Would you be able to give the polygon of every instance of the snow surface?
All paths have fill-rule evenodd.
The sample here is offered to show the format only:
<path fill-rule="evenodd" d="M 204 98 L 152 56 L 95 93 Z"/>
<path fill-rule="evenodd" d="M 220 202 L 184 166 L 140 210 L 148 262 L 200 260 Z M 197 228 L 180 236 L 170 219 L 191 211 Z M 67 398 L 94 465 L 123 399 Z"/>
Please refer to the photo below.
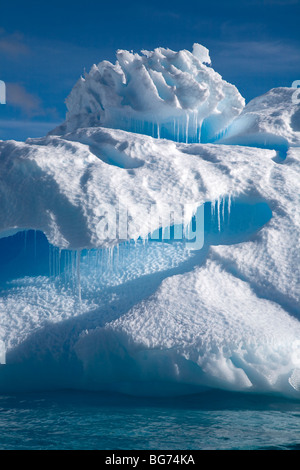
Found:
<path fill-rule="evenodd" d="M 238 117 L 230 125 L 220 142 L 233 144 L 257 146 L 261 145 L 267 148 L 274 146 L 286 148 L 291 145 L 300 146 L 300 110 L 299 99 L 295 100 L 295 88 L 282 88 L 273 89 L 261 96 L 256 98 L 249 102 Z"/>
<path fill-rule="evenodd" d="M 24 142 L 0 142 L 0 254 L 2 266 L 0 277 L 0 346 L 7 345 L 6 365 L 0 368 L 0 390 L 76 388 L 118 391 L 135 394 L 164 394 L 191 393 L 210 388 L 261 393 L 275 393 L 300 398 L 300 313 L 299 309 L 300 221 L 299 209 L 300 179 L 300 156 L 297 105 L 291 101 L 291 89 L 280 88 L 252 101 L 215 144 L 194 142 L 190 139 L 162 139 L 148 135 L 119 129 L 106 105 L 112 103 L 128 117 L 146 116 L 148 106 L 159 106 L 161 119 L 182 118 L 184 106 L 175 104 L 178 91 L 174 84 L 171 95 L 153 101 L 154 71 L 187 77 L 188 83 L 200 73 L 211 74 L 211 86 L 205 90 L 227 90 L 227 86 L 205 63 L 209 63 L 208 50 L 195 44 L 192 53 L 158 49 L 142 56 L 119 51 L 117 64 L 102 63 L 76 85 L 68 101 L 69 111 L 66 123 L 53 135 Z M 179 204 L 189 208 L 184 224 L 188 223 L 199 207 L 204 207 L 204 246 L 188 251 L 185 241 L 148 241 L 148 235 L 156 229 L 184 223 L 176 210 L 170 222 L 169 209 Z M 127 209 L 130 221 L 127 239 L 101 237 L 99 222 L 105 216 L 106 224 L 113 225 L 115 208 Z M 241 101 L 234 88 L 228 85 L 233 95 L 226 104 L 224 123 L 233 119 L 233 100 Z M 102 93 L 101 128 L 94 119 L 99 102 L 89 88 Z M 137 94 L 129 104 L 131 82 L 127 80 L 129 69 Z M 199 101 L 192 107 L 194 93 L 186 96 L 191 110 L 199 110 Z M 222 99 L 200 117 L 213 116 Z M 156 226 L 145 207 L 152 206 Z M 83 110 L 89 99 L 92 104 L 89 114 Z M 284 141 L 284 147 L 274 139 L 275 135 Z M 120 82 L 125 91 L 120 102 Z M 261 144 L 267 136 L 273 136 L 266 144 Z M 284 150 L 284 159 L 277 154 Z"/>

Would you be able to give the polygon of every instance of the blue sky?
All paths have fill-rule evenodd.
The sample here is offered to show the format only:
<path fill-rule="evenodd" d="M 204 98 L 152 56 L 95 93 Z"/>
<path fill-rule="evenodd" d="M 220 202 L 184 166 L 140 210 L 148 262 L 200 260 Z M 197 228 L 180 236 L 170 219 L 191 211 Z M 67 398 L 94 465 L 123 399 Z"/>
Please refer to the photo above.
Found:
<path fill-rule="evenodd" d="M 0 105 L 0 139 L 12 139 L 23 140 L 29 137 L 41 136 L 64 120 L 66 110 L 64 100 L 81 74 L 95 63 L 105 59 L 115 61 L 115 49 L 128 49 L 138 52 L 142 49 L 152 49 L 159 46 L 168 47 L 174 50 L 191 49 L 194 42 L 198 42 L 209 48 L 213 66 L 224 78 L 237 86 L 247 101 L 277 86 L 290 86 L 293 81 L 300 78 L 300 0 L 212 0 L 205 2 L 201 0 L 184 0 L 118 1 L 87 0 L 83 2 L 48 0 L 2 1 L 0 5 L 0 80 L 7 82 L 7 105 Z"/>

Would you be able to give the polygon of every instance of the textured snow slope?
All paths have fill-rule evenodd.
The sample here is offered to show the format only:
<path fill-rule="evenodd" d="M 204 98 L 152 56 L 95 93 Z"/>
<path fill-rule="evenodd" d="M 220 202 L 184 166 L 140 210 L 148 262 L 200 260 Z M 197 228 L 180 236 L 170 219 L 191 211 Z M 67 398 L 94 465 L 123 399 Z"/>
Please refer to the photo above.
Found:
<path fill-rule="evenodd" d="M 43 231 L 51 243 L 62 248 L 80 249 L 96 247 L 119 242 L 100 239 L 97 228 L 101 216 L 107 212 L 107 218 L 114 217 L 110 209 L 116 206 L 126 207 L 134 222 L 129 228 L 129 238 L 147 237 L 151 230 L 150 216 L 141 211 L 141 206 L 151 206 L 155 212 L 168 213 L 168 208 L 178 204 L 190 205 L 192 212 L 205 201 L 214 201 L 230 195 L 240 195 L 250 193 L 257 198 L 262 197 L 269 191 L 268 176 L 274 167 L 273 159 L 275 152 L 263 152 L 251 149 L 230 148 L 226 146 L 200 145 L 184 145 L 120 131 L 101 128 L 80 129 L 63 137 L 50 137 L 29 140 L 25 143 L 9 142 L 0 144 L 0 202 L 2 210 L 0 216 L 0 231 L 29 228 Z M 257 179 L 256 188 L 250 183 Z M 249 165 L 249 160 L 253 161 L 253 165 Z"/>
<path fill-rule="evenodd" d="M 227 130 L 226 135 L 220 142 L 225 143 L 243 145 L 263 146 L 267 147 L 272 145 L 285 148 L 291 145 L 300 146 L 300 104 L 295 94 L 296 92 L 295 88 L 275 88 L 265 94 L 254 99 L 248 103 L 242 112 L 232 123 Z"/>
<path fill-rule="evenodd" d="M 53 133 L 64 134 L 80 127 L 102 126 L 121 129 L 184 142 L 204 142 L 212 140 L 218 133 L 227 127 L 230 123 L 243 109 L 244 101 L 235 86 L 224 81 L 220 75 L 208 66 L 210 59 L 208 49 L 198 44 L 194 44 L 192 53 L 186 50 L 175 52 L 169 49 L 158 48 L 153 51 L 143 51 L 141 55 L 122 50 L 117 51 L 117 60 L 115 65 L 105 61 L 93 66 L 89 74 L 80 78 L 67 99 L 68 113 L 66 123 L 56 129 Z"/>
<path fill-rule="evenodd" d="M 222 260 L 209 259 L 204 265 L 187 274 L 168 278 L 153 296 L 134 307 L 129 314 L 108 326 L 107 330 L 125 334 L 131 339 L 130 351 L 139 366 L 141 376 L 145 375 L 145 369 L 149 380 L 159 380 L 163 377 L 166 369 L 169 380 L 235 390 L 268 390 L 288 392 L 290 388 L 289 379 L 295 366 L 292 346 L 300 335 L 300 325 L 298 321 L 290 317 L 279 305 L 256 296 L 248 284 L 229 272 Z M 92 363 L 90 341 L 89 350 L 84 358 Z M 84 345 L 84 339 L 78 346 L 81 355 Z M 100 337 L 104 332 L 99 332 Z"/>

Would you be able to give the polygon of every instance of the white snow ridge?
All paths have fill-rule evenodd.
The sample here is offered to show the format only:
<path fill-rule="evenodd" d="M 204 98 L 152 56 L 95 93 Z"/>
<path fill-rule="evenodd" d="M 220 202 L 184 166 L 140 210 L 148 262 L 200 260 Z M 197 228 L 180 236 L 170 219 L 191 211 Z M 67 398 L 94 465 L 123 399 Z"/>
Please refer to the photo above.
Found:
<path fill-rule="evenodd" d="M 300 182 L 300 106 L 292 100 L 294 89 L 284 88 L 275 89 L 245 105 L 238 91 L 211 68 L 208 49 L 195 43 L 192 52 L 160 48 L 138 54 L 118 50 L 116 65 L 103 61 L 77 82 L 67 100 L 68 113 L 65 122 L 46 137 L 22 142 L 0 141 L 0 392 L 65 388 L 114 391 L 144 395 L 167 395 L 193 393 L 215 388 L 250 393 L 274 393 L 300 399 L 300 314 L 299 310 L 300 222 L 299 206 Z M 191 248 L 193 235 L 198 242 Z"/>

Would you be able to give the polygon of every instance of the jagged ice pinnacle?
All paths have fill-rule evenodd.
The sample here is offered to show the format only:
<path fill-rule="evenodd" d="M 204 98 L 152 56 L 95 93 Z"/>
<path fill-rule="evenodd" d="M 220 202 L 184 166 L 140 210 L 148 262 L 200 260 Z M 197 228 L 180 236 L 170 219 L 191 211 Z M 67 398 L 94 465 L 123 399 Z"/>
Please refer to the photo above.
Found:
<path fill-rule="evenodd" d="M 114 128 L 187 143 L 207 142 L 212 141 L 223 132 L 234 118 L 240 114 L 244 106 L 244 100 L 235 86 L 228 83 L 216 72 L 212 69 L 208 49 L 198 44 L 194 44 L 192 53 L 186 50 L 175 52 L 169 49 L 158 48 L 153 51 L 141 50 L 141 55 L 123 50 L 117 50 L 117 60 L 115 64 L 105 61 L 93 66 L 90 72 L 79 79 L 66 101 L 68 110 L 66 122 L 55 130 L 55 134 L 64 134 L 80 127 L 103 127 Z"/>

